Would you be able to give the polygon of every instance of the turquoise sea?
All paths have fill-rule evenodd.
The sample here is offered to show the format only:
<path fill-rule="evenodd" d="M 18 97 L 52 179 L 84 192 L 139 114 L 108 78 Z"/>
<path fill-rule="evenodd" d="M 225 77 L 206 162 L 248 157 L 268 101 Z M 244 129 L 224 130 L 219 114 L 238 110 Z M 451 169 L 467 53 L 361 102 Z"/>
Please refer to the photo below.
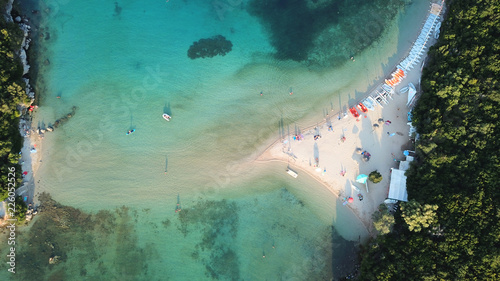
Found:
<path fill-rule="evenodd" d="M 353 271 L 356 244 L 368 236 L 365 226 L 326 189 L 303 174 L 295 180 L 285 173 L 286 163 L 256 164 L 252 162 L 265 148 L 290 128 L 314 125 L 327 112 L 337 112 L 358 99 L 389 72 L 407 50 L 427 11 L 428 1 L 379 0 L 375 1 L 237 0 L 145 0 L 98 1 L 34 0 L 23 3 L 32 24 L 35 39 L 32 63 L 38 67 L 35 87 L 39 98 L 34 124 L 43 128 L 52 125 L 76 106 L 75 115 L 52 132 L 47 132 L 40 150 L 43 161 L 35 172 L 37 192 L 48 192 L 52 198 L 39 199 L 48 206 L 20 238 L 19 281 L 34 275 L 47 280 L 325 280 L 336 279 Z M 231 42 L 232 50 L 223 56 L 192 59 L 186 54 L 194 41 L 221 35 Z M 162 119 L 163 112 L 172 115 L 170 123 Z M 55 264 L 47 262 L 55 256 Z"/>

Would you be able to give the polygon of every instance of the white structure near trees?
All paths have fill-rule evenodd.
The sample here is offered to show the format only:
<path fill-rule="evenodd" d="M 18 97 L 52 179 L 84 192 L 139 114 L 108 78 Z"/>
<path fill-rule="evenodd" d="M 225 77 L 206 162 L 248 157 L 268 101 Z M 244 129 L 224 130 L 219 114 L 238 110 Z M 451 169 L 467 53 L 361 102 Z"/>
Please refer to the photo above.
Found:
<path fill-rule="evenodd" d="M 406 181 L 407 177 L 405 175 L 406 170 L 409 168 L 409 163 L 414 160 L 412 156 L 406 156 L 406 161 L 401 161 L 398 169 L 392 168 L 391 178 L 390 182 L 389 193 L 387 199 L 389 199 L 407 202 L 408 200 L 408 196 L 406 186 Z"/>

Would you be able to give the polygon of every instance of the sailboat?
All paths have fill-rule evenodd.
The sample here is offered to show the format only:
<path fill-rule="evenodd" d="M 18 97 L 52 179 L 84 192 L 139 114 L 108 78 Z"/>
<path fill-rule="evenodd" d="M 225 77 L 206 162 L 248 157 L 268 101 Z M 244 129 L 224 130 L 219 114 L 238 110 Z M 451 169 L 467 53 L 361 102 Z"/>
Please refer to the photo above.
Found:
<path fill-rule="evenodd" d="M 409 88 L 408 92 L 408 96 L 407 107 L 409 107 L 413 102 L 416 96 L 416 90 L 415 86 L 411 83 L 409 83 L 408 88 Z"/>
<path fill-rule="evenodd" d="M 435 32 L 434 37 L 435 39 L 439 39 L 438 38 L 440 34 L 441 21 L 440 23 L 439 21 L 435 28 Z"/>

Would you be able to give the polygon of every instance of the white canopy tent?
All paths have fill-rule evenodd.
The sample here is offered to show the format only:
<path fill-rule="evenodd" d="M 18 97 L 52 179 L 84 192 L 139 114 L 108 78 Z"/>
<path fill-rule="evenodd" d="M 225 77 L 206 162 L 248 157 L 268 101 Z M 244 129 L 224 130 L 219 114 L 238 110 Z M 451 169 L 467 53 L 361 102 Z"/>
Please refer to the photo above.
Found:
<path fill-rule="evenodd" d="M 405 172 L 404 170 L 392 169 L 391 179 L 390 184 L 388 199 L 393 199 L 395 200 L 407 202 L 408 200 L 408 196 L 406 188 L 406 181 L 407 177 L 405 175 L 404 176 Z"/>

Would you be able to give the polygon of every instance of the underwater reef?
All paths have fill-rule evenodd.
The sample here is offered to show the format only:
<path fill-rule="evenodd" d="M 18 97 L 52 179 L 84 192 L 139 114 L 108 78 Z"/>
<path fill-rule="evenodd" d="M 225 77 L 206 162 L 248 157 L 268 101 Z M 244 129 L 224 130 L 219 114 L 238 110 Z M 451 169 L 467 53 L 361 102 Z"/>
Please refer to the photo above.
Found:
<path fill-rule="evenodd" d="M 221 35 L 217 35 L 210 38 L 201 39 L 198 41 L 193 43 L 190 47 L 188 51 L 188 57 L 192 59 L 201 58 L 210 58 L 219 55 L 223 56 L 232 50 L 232 43 L 223 36 Z"/>

